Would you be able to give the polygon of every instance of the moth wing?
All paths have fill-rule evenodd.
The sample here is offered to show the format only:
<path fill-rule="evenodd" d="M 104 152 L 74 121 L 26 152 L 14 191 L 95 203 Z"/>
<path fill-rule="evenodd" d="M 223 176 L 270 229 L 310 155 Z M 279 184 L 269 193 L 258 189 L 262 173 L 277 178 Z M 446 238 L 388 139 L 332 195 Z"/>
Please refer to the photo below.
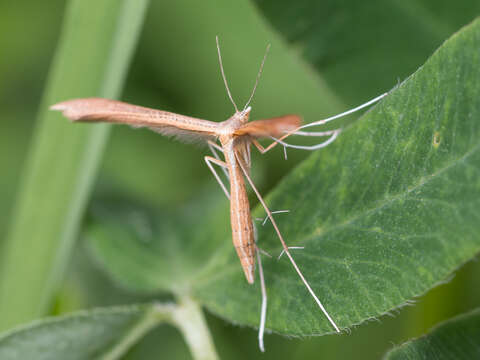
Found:
<path fill-rule="evenodd" d="M 289 114 L 291 115 L 286 115 L 262 120 L 258 120 L 247 123 L 235 131 L 234 135 L 240 136 L 245 135 L 249 135 L 256 138 L 269 137 L 280 137 L 286 133 L 293 130 L 297 129 L 300 125 L 302 120 L 298 115 Z"/>
<path fill-rule="evenodd" d="M 155 132 L 163 135 L 169 137 L 175 138 L 175 139 L 185 143 L 200 143 L 215 139 L 215 134 L 213 133 L 202 132 L 198 132 L 187 130 L 172 126 L 148 126 L 148 129 Z"/>
<path fill-rule="evenodd" d="M 122 124 L 126 124 L 136 128 L 142 127 L 146 127 L 158 133 L 169 136 L 173 136 L 181 140 L 189 142 L 197 140 L 207 139 L 215 136 L 218 128 L 218 123 L 173 113 L 130 104 L 119 101 L 101 98 L 80 98 L 57 103 L 49 109 L 61 111 L 65 117 L 76 122 L 104 122 Z"/>

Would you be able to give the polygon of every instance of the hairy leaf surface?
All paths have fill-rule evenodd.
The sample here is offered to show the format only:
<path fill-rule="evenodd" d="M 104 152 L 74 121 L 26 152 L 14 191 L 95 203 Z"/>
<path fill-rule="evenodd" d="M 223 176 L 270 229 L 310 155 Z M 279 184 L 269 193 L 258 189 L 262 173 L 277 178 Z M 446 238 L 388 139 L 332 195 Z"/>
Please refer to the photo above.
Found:
<path fill-rule="evenodd" d="M 272 210 L 290 209 L 290 213 L 275 216 L 289 246 L 304 246 L 305 250 L 291 250 L 299 265 L 331 315 L 342 328 L 347 328 L 397 308 L 436 285 L 480 250 L 478 205 L 480 201 L 480 65 L 480 21 L 477 20 L 452 37 L 414 74 L 353 125 L 345 130 L 333 145 L 314 154 L 299 166 L 266 198 Z M 127 248 L 138 247 L 144 238 L 139 232 L 128 238 L 106 230 L 100 238 L 90 231 L 98 259 L 126 286 L 137 288 L 124 278 L 137 276 L 142 291 L 188 291 L 215 313 L 236 323 L 257 326 L 260 312 L 260 294 L 258 280 L 253 287 L 247 284 L 228 236 L 220 240 L 209 229 L 216 227 L 219 234 L 225 234 L 228 224 L 225 215 L 203 211 L 201 220 L 186 221 L 176 235 L 154 236 L 137 251 L 114 251 L 122 238 Z M 264 227 L 257 225 L 259 246 L 274 256 L 270 258 L 263 257 L 269 300 L 267 328 L 284 334 L 297 335 L 327 334 L 333 331 L 285 257 L 276 259 L 282 247 L 268 222 Z M 124 270 L 128 261 L 143 266 L 141 272 L 130 268 L 131 276 Z M 264 217 L 263 210 L 258 207 L 253 216 Z M 96 218 L 97 230 L 103 226 L 104 219 Z M 184 247 L 176 244 L 186 244 L 197 251 L 183 251 Z M 121 231 L 129 233 L 129 226 L 125 221 Z M 170 279 L 165 278 L 165 268 L 178 269 L 169 271 Z M 162 251 L 163 246 L 175 250 L 171 252 Z M 188 267 L 193 262 L 198 268 Z"/>
<path fill-rule="evenodd" d="M 98 358 L 113 349 L 129 331 L 131 331 L 140 323 L 147 312 L 148 306 L 124 306 L 126 307 L 109 308 L 79 312 L 68 316 L 43 319 L 5 334 L 0 338 L 0 358 L 6 360 L 20 360 L 27 359 L 48 360 L 52 359 L 89 360 Z"/>

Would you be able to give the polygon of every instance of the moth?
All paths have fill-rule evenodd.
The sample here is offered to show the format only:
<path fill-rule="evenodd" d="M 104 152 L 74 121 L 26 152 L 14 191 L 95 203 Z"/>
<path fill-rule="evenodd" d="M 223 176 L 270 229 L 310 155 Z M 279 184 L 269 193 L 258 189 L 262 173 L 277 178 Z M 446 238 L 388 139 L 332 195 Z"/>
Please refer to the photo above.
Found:
<path fill-rule="evenodd" d="M 130 104 L 119 101 L 100 98 L 85 98 L 69 100 L 52 105 L 50 109 L 61 111 L 65 117 L 75 122 L 104 122 L 129 125 L 135 127 L 145 127 L 158 133 L 184 140 L 199 139 L 207 143 L 213 155 L 204 157 L 206 163 L 230 202 L 230 217 L 233 243 L 248 284 L 254 284 L 255 258 L 258 262 L 262 296 L 262 306 L 259 330 L 259 342 L 261 350 L 264 351 L 263 340 L 266 314 L 267 296 L 259 249 L 255 241 L 255 233 L 246 188 L 246 181 L 250 185 L 266 212 L 282 244 L 283 250 L 309 292 L 336 331 L 340 332 L 339 328 L 324 307 L 295 262 L 271 212 L 254 184 L 250 175 L 251 163 L 251 145 L 255 147 L 263 154 L 279 144 L 285 148 L 289 147 L 298 149 L 313 150 L 327 146 L 337 138 L 341 129 L 318 132 L 306 132 L 301 129 L 323 124 L 361 109 L 381 99 L 384 94 L 358 107 L 338 115 L 301 126 L 301 118 L 297 115 L 286 115 L 263 120 L 249 121 L 251 109 L 250 105 L 258 84 L 269 48 L 268 46 L 258 72 L 254 86 L 249 99 L 243 109 L 239 110 L 231 94 L 223 68 L 221 53 L 217 36 L 217 49 L 221 72 L 228 96 L 235 109 L 235 113 L 224 122 L 216 122 Z M 293 145 L 283 141 L 290 135 L 327 137 L 327 140 L 312 146 Z M 229 187 L 225 186 L 213 165 L 221 167 L 229 180 Z M 269 146 L 263 147 L 258 141 L 263 138 L 274 140 Z M 219 158 L 218 152 L 223 153 L 224 159 Z"/>

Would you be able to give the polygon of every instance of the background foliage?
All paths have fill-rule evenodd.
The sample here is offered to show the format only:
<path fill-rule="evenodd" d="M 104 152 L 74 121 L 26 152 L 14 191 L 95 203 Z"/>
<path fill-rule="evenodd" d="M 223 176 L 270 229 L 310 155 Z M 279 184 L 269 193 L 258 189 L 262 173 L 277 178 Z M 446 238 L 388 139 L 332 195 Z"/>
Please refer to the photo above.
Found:
<path fill-rule="evenodd" d="M 183 0 L 174 2 L 152 2 L 125 88 L 123 100 L 215 120 L 226 119 L 232 111 L 219 76 L 213 36 L 220 35 L 226 70 L 235 97 L 239 103 L 248 96 L 266 43 L 271 42 L 273 47 L 253 106 L 255 118 L 298 112 L 309 120 L 314 120 L 365 100 L 391 88 L 417 69 L 448 36 L 479 14 L 479 3 L 466 0 L 454 3 L 425 0 L 401 5 L 397 2 L 372 2 L 365 4 L 354 1 L 336 2 L 286 2 L 280 7 L 276 1 L 228 2 L 204 1 L 200 7 L 196 2 Z M 30 1 L 0 2 L 0 34 L 5 39 L 0 62 L 0 113 L 0 165 L 3 170 L 0 179 L 0 240 L 5 235 L 26 150 L 34 129 L 33 122 L 59 32 L 65 1 L 53 0 L 48 6 Z M 204 150 L 176 143 L 147 132 L 117 127 L 107 148 L 96 187 L 96 199 L 113 194 L 120 194 L 181 217 L 198 194 L 219 193 L 201 159 Z M 348 336 L 290 340 L 277 336 L 267 336 L 267 352 L 262 358 L 294 357 L 299 358 L 317 358 L 319 353 L 328 358 L 378 358 L 391 345 L 421 334 L 437 322 L 478 305 L 480 296 L 474 283 L 480 269 L 476 263 L 469 263 L 451 280 L 418 300 L 415 307 L 401 310 L 393 319 L 382 317 L 380 323 L 373 322 L 356 329 Z M 63 287 L 57 297 L 53 313 L 62 313 L 81 308 L 139 301 L 138 296 L 119 288 L 107 278 L 95 258 L 86 253 L 84 242 L 80 242 Z M 208 314 L 215 344 L 222 358 L 259 357 L 254 331 L 248 328 L 235 327 Z M 147 337 L 131 351 L 129 358 L 148 359 L 159 350 L 173 358 L 189 358 L 188 351 L 176 330 L 163 325 Z M 305 155 L 291 151 L 287 163 L 277 151 L 266 159 L 256 158 L 255 177 L 264 194 Z M 226 218 L 218 216 L 218 224 L 228 224 Z"/>

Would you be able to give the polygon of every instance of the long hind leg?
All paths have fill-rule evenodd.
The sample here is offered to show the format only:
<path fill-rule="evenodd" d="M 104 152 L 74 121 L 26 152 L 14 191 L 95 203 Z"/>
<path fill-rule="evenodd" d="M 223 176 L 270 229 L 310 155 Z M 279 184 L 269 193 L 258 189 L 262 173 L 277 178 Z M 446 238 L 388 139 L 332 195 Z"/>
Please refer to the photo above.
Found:
<path fill-rule="evenodd" d="M 208 140 L 207 143 L 210 150 L 216 159 L 223 162 L 216 151 L 217 150 L 223 153 L 223 150 L 221 146 L 220 146 L 216 143 L 214 141 Z M 228 180 L 229 176 L 226 166 L 223 166 L 222 164 L 222 169 Z"/>
<path fill-rule="evenodd" d="M 257 197 L 264 208 L 274 228 L 281 243 L 285 253 L 289 259 L 300 278 L 315 301 L 336 331 L 340 332 L 339 328 L 326 310 L 302 273 L 299 268 L 292 256 L 274 219 L 271 212 L 267 206 L 264 200 L 258 191 L 253 182 L 251 178 L 245 168 L 240 158 L 235 154 L 237 158 L 237 161 L 242 170 L 245 177 L 254 191 Z"/>
<path fill-rule="evenodd" d="M 326 146 L 333 142 L 342 129 L 340 129 L 318 132 L 313 132 L 299 131 L 303 129 L 310 127 L 323 125 L 329 122 L 356 112 L 377 102 L 389 94 L 385 93 L 356 107 L 342 113 L 330 117 L 306 124 L 286 133 L 282 137 L 278 138 L 270 137 L 275 141 L 266 147 L 264 147 L 255 139 L 252 140 L 253 143 L 262 154 L 266 153 L 278 144 L 284 145 L 284 148 L 288 147 L 306 150 L 315 150 Z M 283 140 L 291 135 L 308 136 L 313 136 L 317 137 L 326 136 L 330 136 L 330 138 L 321 143 L 311 146 L 292 145 L 285 142 Z"/>
<path fill-rule="evenodd" d="M 261 351 L 263 352 L 265 351 L 264 344 L 264 339 L 263 341 L 264 335 L 266 318 L 267 308 L 267 295 L 264 276 L 262 263 L 261 260 L 261 252 L 259 248 L 255 246 L 259 271 L 258 270 L 260 283 L 262 298 L 261 312 L 259 328 L 258 335 L 259 346 Z"/>
<path fill-rule="evenodd" d="M 213 167 L 212 164 L 213 163 L 223 168 L 227 168 L 227 164 L 224 162 L 218 159 L 209 156 L 205 156 L 204 158 L 207 165 L 213 174 L 215 178 L 221 187 L 228 199 L 230 199 L 230 195 L 226 187 L 223 183 L 218 174 Z"/>

